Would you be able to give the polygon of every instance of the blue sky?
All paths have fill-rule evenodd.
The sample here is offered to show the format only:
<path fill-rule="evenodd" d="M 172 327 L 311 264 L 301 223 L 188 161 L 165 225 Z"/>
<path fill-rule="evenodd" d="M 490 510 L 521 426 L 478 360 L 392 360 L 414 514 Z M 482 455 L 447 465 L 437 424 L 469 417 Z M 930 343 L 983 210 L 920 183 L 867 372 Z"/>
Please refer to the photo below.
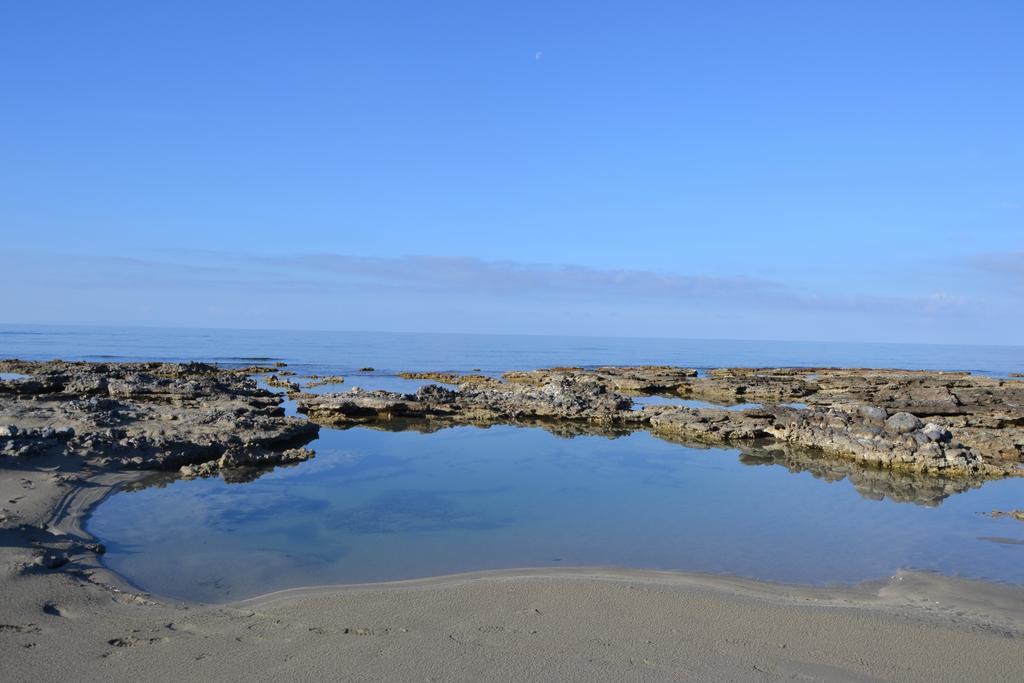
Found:
<path fill-rule="evenodd" d="M 0 10 L 0 206 L 2 322 L 211 326 L 1020 344 L 1024 334 L 1024 2 L 928 2 L 262 3 L 211 3 L 64 2 L 4 3 Z"/>

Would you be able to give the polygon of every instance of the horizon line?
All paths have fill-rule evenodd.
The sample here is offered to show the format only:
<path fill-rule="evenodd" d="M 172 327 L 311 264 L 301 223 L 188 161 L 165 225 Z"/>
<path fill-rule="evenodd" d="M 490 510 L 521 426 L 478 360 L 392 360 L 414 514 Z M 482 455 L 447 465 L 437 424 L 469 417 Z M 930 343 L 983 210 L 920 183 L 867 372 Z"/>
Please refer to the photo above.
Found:
<path fill-rule="evenodd" d="M 224 331 L 247 332 L 283 332 L 325 334 L 382 334 L 405 335 L 504 337 L 528 337 L 578 339 L 603 339 L 681 341 L 709 341 L 777 344 L 823 344 L 846 345 L 953 347 L 964 347 L 1018 349 L 1024 350 L 1024 344 L 993 344 L 934 342 L 884 341 L 843 341 L 837 340 L 694 337 L 625 335 L 575 335 L 544 333 L 526 333 L 447 331 L 443 332 L 433 331 L 347 329 L 266 328 L 199 326 L 173 324 L 155 325 L 119 323 L 45 323 L 37 322 L 25 323 L 0 321 L 0 331 L 5 327 L 54 327 L 102 329 L 111 328 L 162 330 Z"/>

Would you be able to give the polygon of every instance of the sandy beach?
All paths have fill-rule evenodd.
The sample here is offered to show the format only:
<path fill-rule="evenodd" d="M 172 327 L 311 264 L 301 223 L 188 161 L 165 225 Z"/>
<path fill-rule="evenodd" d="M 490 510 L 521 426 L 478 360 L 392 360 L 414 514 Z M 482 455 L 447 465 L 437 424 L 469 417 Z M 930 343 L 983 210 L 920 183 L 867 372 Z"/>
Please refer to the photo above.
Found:
<path fill-rule="evenodd" d="M 107 472 L 80 479 L 56 458 L 41 458 L 0 469 L 0 496 L 19 525 L 5 527 L 0 552 L 0 642 L 4 681 L 131 680 L 617 680 L 891 680 L 896 681 L 1019 680 L 1024 622 L 1024 588 L 906 572 L 883 582 L 833 589 L 804 588 L 704 575 L 591 568 L 489 572 L 384 584 L 290 590 L 234 604 L 206 605 L 170 601 L 136 591 L 87 552 L 54 569 L 39 566 L 35 540 L 50 545 L 64 537 L 82 538 L 82 516 L 114 487 L 141 477 L 140 473 Z"/>

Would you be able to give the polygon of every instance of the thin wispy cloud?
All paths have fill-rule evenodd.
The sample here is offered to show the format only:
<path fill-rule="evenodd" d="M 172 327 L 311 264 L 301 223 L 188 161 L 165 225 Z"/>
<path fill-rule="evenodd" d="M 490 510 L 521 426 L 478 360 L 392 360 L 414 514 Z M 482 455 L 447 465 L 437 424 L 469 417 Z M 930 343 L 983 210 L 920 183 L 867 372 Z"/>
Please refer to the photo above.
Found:
<path fill-rule="evenodd" d="M 464 257 L 412 256 L 390 258 L 321 253 L 257 258 L 257 262 L 292 272 L 330 273 L 342 282 L 428 291 L 509 297 L 549 297 L 656 302 L 670 306 L 725 306 L 737 308 L 831 310 L 917 313 L 931 313 L 964 307 L 971 303 L 967 298 L 939 291 L 913 295 L 877 295 L 853 292 L 839 294 L 798 288 L 783 282 L 743 276 L 711 276 L 624 269 L 606 269 L 567 264 L 544 264 L 486 260 Z"/>
<path fill-rule="evenodd" d="M 493 261 L 469 257 L 424 256 L 376 257 L 329 253 L 264 256 L 202 250 L 169 250 L 146 257 L 132 256 L 48 256 L 40 262 L 28 257 L 19 260 L 22 266 L 37 272 L 51 268 L 47 280 L 74 282 L 79 286 L 160 287 L 290 293 L 302 296 L 353 293 L 390 293 L 396 296 L 436 296 L 487 297 L 508 300 L 554 300 L 663 306 L 667 309 L 691 308 L 746 309 L 792 311 L 870 312 L 877 314 L 925 315 L 961 309 L 977 303 L 958 295 L 942 291 L 902 295 L 884 295 L 802 288 L 779 281 L 735 275 L 713 276 L 628 269 L 599 268 L 576 265 Z"/>
<path fill-rule="evenodd" d="M 1024 281 L 1024 251 L 1012 251 L 999 253 L 989 253 L 978 255 L 972 260 L 972 264 L 978 269 L 985 272 L 1007 275 Z"/>
<path fill-rule="evenodd" d="M 568 264 L 546 264 L 494 261 L 465 257 L 412 256 L 393 258 L 367 257 L 339 254 L 306 254 L 297 256 L 265 257 L 254 260 L 260 264 L 294 272 L 314 272 L 329 274 L 348 282 L 361 282 L 451 292 L 485 293 L 506 296 L 518 295 L 609 296 L 673 299 L 765 297 L 784 290 L 778 283 L 741 277 L 714 277 L 656 273 L 648 271 L 619 269 L 601 269 Z"/>
<path fill-rule="evenodd" d="M 47 302 L 43 307 L 21 306 L 19 297 L 8 309 L 9 321 L 57 321 L 250 327 L 284 327 L 292 329 L 366 329 L 672 336 L 766 337 L 765 329 L 788 329 L 787 338 L 968 340 L 984 342 L 998 338 L 988 321 L 1006 318 L 1006 300 L 984 300 L 955 287 L 914 290 L 894 285 L 895 279 L 881 279 L 877 291 L 854 291 L 840 276 L 788 281 L 775 277 L 677 272 L 425 255 L 390 257 L 321 252 L 272 255 L 198 249 L 157 249 L 116 255 L 27 253 L 11 254 L 0 273 L 0 289 L 31 292 L 33 300 Z M 1015 272 L 1020 260 L 1007 259 L 999 265 Z"/>

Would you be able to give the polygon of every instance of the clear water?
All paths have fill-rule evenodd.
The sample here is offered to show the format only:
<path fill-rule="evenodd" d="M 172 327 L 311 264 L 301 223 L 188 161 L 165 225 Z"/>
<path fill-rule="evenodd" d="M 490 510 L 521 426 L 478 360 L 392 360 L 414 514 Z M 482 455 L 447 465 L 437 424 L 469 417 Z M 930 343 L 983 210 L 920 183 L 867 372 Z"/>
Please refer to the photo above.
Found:
<path fill-rule="evenodd" d="M 654 395 L 650 396 L 631 396 L 634 406 L 639 407 L 650 405 L 668 405 L 702 409 L 721 409 L 733 411 L 740 411 L 763 407 L 760 403 L 721 404 L 700 400 L 666 396 Z"/>
<path fill-rule="evenodd" d="M 303 391 L 311 393 L 334 393 L 350 391 L 354 388 L 370 391 L 381 390 L 406 394 L 416 392 L 420 387 L 432 384 L 442 384 L 436 381 L 430 380 L 407 379 L 396 375 L 356 373 L 344 376 L 344 382 L 321 385 L 310 387 L 305 386 L 307 380 L 291 377 L 304 387 Z"/>
<path fill-rule="evenodd" d="M 232 600 L 292 586 L 389 580 L 481 569 L 582 565 L 604 565 L 718 572 L 777 581 L 823 584 L 882 578 L 903 567 L 1024 584 L 1024 523 L 1008 518 L 992 519 L 981 512 L 1024 508 L 1024 479 L 1002 480 L 970 488 L 927 478 L 922 480 L 822 461 L 797 462 L 727 449 L 694 449 L 639 433 L 613 439 L 600 436 L 558 437 L 538 429 L 464 427 L 432 433 L 323 429 L 310 462 L 265 472 L 249 483 L 161 478 L 145 489 L 116 493 L 96 509 L 86 526 L 110 548 L 103 561 L 145 590 L 186 599 Z M 1017 347 L 928 346 L 667 340 L 86 328 L 31 328 L 0 325 L 0 357 L 132 360 L 204 360 L 236 365 L 285 361 L 296 374 L 343 374 L 346 382 L 317 391 L 348 390 L 355 386 L 412 392 L 426 382 L 395 377 L 402 370 L 427 370 L 493 373 L 557 365 L 672 364 L 701 368 L 732 366 L 860 366 L 966 370 L 1001 376 L 1024 369 L 1024 349 Z"/>
<path fill-rule="evenodd" d="M 0 381 L 18 380 L 27 378 L 29 376 L 24 374 L 14 373 L 8 373 L 0 372 Z"/>
<path fill-rule="evenodd" d="M 850 478 L 832 481 L 740 456 L 736 450 L 690 448 L 638 433 L 613 440 L 599 435 L 562 439 L 537 428 L 461 427 L 428 434 L 353 429 L 323 431 L 314 461 L 269 472 L 249 483 L 229 484 L 220 479 L 192 480 L 115 494 L 98 508 L 86 528 L 109 546 L 103 562 L 148 591 L 183 598 L 222 602 L 293 586 L 393 580 L 483 569 L 591 565 L 706 571 L 788 582 L 828 584 L 883 578 L 902 567 L 1002 581 L 1024 582 L 1024 523 L 984 516 L 980 512 L 1019 507 L 1024 499 L 1024 479 L 1002 480 L 937 501 L 922 483 L 920 504 L 873 499 L 879 488 L 859 492 Z M 904 493 L 915 483 L 894 481 Z"/>

